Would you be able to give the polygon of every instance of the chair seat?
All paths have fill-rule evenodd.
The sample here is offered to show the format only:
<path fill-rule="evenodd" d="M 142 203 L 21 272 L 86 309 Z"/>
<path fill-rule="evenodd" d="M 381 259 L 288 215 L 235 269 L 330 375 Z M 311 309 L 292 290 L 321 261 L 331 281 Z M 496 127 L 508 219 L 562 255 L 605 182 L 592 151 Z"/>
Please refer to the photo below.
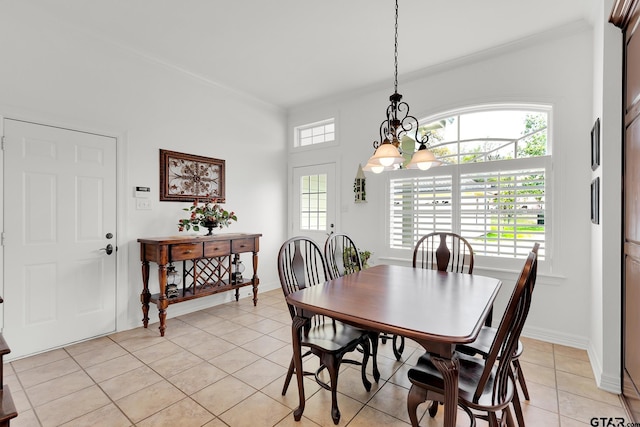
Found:
<path fill-rule="evenodd" d="M 456 347 L 456 351 L 472 356 L 478 354 L 485 358 L 486 358 L 497 333 L 497 328 L 485 326 L 483 326 L 476 340 L 468 344 L 459 345 Z M 522 342 L 518 339 L 518 346 L 513 358 L 517 358 L 522 355 L 524 348 Z"/>
<path fill-rule="evenodd" d="M 308 333 L 303 333 L 301 339 L 301 345 L 319 349 L 324 352 L 333 353 L 338 353 L 343 352 L 347 349 L 354 349 L 362 340 L 367 338 L 363 334 L 363 330 L 336 321 L 335 326 L 330 322 L 312 326 Z"/>
<path fill-rule="evenodd" d="M 480 408 L 485 411 L 488 408 L 500 408 L 504 406 L 510 401 L 513 394 L 513 381 L 508 381 L 507 399 L 497 402 L 494 401 L 493 392 L 496 368 L 494 368 L 479 399 L 475 400 L 474 395 L 476 388 L 485 368 L 485 364 L 483 359 L 463 354 L 458 354 L 460 364 L 458 384 L 459 394 L 459 402 L 470 408 Z M 443 393 L 444 387 L 444 381 L 441 374 L 431 361 L 430 355 L 426 353 L 419 358 L 417 365 L 409 370 L 408 375 L 410 382 L 419 386 L 437 393 Z"/>

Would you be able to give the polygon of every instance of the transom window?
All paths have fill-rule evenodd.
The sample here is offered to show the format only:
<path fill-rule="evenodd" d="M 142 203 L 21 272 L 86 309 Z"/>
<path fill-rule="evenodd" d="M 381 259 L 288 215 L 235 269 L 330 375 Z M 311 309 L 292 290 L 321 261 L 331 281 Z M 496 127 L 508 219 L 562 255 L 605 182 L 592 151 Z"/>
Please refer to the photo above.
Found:
<path fill-rule="evenodd" d="M 390 178 L 390 248 L 395 249 L 412 249 L 419 238 L 432 231 L 454 231 L 469 240 L 476 255 L 519 258 L 526 257 L 534 242 L 540 242 L 539 258 L 544 260 L 545 244 L 548 240 L 547 215 L 548 181 L 551 168 L 548 139 L 549 108 L 521 109 L 513 108 L 462 112 L 428 121 L 420 130 L 430 133 L 430 148 L 438 158 L 447 163 L 443 166 L 425 171 L 401 171 Z M 406 137 L 402 144 L 406 151 L 412 151 L 415 142 Z"/>
<path fill-rule="evenodd" d="M 330 142 L 335 140 L 335 123 L 334 119 L 331 119 L 301 126 L 295 128 L 295 143 L 297 147 L 301 147 Z"/>

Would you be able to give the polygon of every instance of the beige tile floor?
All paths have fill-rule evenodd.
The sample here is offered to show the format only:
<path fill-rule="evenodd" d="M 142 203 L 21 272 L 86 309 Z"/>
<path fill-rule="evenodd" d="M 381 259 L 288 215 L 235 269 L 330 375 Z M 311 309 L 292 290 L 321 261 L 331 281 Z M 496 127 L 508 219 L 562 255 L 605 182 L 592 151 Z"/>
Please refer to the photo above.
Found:
<path fill-rule="evenodd" d="M 19 414 L 11 426 L 145 426 L 333 426 L 330 416 L 330 394 L 310 380 L 305 380 L 306 408 L 301 423 L 294 422 L 292 411 L 297 405 L 297 388 L 294 380 L 285 397 L 280 394 L 291 355 L 290 338 L 290 318 L 280 289 L 260 294 L 257 308 L 247 298 L 169 320 L 165 337 L 160 337 L 155 324 L 95 339 L 5 364 L 5 383 L 10 385 Z M 527 426 L 568 427 L 589 425 L 590 417 L 626 417 L 618 396 L 598 390 L 585 351 L 524 338 L 525 350 L 522 363 L 532 399 L 523 403 Z M 344 364 L 340 375 L 338 403 L 342 414 L 340 426 L 406 426 L 409 422 L 406 407 L 408 387 L 407 370 L 421 353 L 410 341 L 400 362 L 395 360 L 389 343 L 380 346 L 379 363 L 382 377 L 369 393 L 363 388 L 357 367 Z M 442 426 L 441 409 L 435 419 L 423 416 L 421 426 Z M 469 425 L 462 412 L 457 424 Z"/>

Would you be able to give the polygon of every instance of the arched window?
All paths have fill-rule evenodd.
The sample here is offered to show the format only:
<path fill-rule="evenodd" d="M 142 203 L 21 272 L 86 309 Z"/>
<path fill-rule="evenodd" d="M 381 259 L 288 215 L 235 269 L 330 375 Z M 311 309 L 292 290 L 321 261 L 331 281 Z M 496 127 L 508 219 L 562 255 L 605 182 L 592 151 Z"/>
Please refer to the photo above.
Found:
<path fill-rule="evenodd" d="M 480 107 L 453 112 L 423 120 L 422 131 L 430 134 L 430 148 L 445 165 L 425 171 L 403 170 L 391 174 L 389 191 L 390 225 L 389 244 L 391 249 L 412 249 L 419 237 L 434 231 L 453 231 L 468 239 L 478 256 L 525 258 L 535 242 L 541 243 L 540 259 L 544 259 L 545 242 L 549 241 L 548 230 L 548 181 L 551 169 L 549 121 L 551 110 L 548 106 L 519 106 Z M 413 152 L 415 142 L 406 136 L 402 142 L 405 152 Z"/>

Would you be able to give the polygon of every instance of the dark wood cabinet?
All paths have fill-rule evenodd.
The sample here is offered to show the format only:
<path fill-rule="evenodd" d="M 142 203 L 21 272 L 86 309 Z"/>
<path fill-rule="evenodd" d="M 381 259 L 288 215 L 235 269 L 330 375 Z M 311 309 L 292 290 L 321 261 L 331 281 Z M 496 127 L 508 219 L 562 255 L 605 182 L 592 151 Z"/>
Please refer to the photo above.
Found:
<path fill-rule="evenodd" d="M 166 325 L 166 310 L 169 305 L 222 292 L 234 290 L 236 302 L 239 298 L 239 288 L 252 285 L 254 306 L 256 305 L 259 281 L 257 273 L 260 234 L 238 234 L 220 234 L 209 236 L 189 236 L 140 238 L 140 256 L 142 264 L 142 274 L 143 288 L 140 298 L 142 305 L 144 328 L 148 327 L 149 318 L 148 314 L 150 303 L 154 303 L 158 308 L 160 324 L 159 328 L 161 336 L 164 336 Z M 167 295 L 167 276 L 168 266 L 180 262 L 181 283 L 177 291 L 170 299 Z M 241 277 L 233 273 L 233 267 L 240 259 L 240 253 L 252 253 L 252 273 L 246 272 Z M 152 294 L 149 289 L 149 262 L 157 263 L 159 292 Z"/>
<path fill-rule="evenodd" d="M 623 272 L 622 309 L 623 313 L 622 360 L 623 370 L 622 374 L 623 396 L 634 422 L 640 420 L 640 237 L 640 79 L 640 33 L 637 29 L 640 22 L 640 0 L 617 0 L 611 14 L 610 21 L 623 30 L 623 124 L 624 134 L 623 145 L 623 236 L 624 240 L 623 253 Z"/>
<path fill-rule="evenodd" d="M 0 332 L 0 427 L 10 427 L 10 421 L 18 416 L 17 410 L 13 400 L 11 392 L 8 385 L 4 383 L 4 374 L 3 370 L 4 366 L 4 356 L 10 353 L 10 349 Z M 4 303 L 2 297 L 0 297 L 0 303 Z"/>

